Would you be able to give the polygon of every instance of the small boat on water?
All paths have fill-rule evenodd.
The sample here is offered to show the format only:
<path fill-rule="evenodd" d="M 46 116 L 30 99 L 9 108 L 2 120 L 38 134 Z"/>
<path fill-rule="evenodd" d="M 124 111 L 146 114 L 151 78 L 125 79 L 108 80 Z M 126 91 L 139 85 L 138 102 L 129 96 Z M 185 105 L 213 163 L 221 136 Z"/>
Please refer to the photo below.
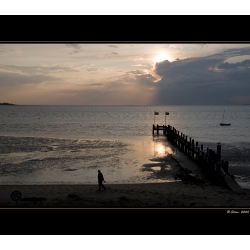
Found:
<path fill-rule="evenodd" d="M 225 111 L 224 109 L 222 121 L 220 124 L 220 126 L 230 126 L 231 124 L 230 123 L 226 123 L 222 122 L 224 121 L 224 115 Z"/>

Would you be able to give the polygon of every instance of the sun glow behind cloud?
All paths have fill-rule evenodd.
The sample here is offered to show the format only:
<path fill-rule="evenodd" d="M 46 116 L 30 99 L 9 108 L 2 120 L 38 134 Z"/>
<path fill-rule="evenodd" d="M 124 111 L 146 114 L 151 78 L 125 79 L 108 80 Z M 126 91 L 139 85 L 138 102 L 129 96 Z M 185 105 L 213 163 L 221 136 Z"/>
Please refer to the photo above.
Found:
<path fill-rule="evenodd" d="M 165 51 L 161 51 L 152 59 L 154 63 L 161 62 L 166 60 L 171 61 L 169 56 Z"/>
<path fill-rule="evenodd" d="M 228 44 L 223 45 L 217 44 L 113 44 L 83 44 L 0 44 L 0 102 L 7 102 L 21 104 L 38 104 L 101 105 L 125 105 L 129 104 L 142 105 L 173 103 L 192 103 L 199 91 L 199 96 L 203 94 L 204 103 L 213 103 L 220 99 L 222 103 L 249 103 L 249 94 L 249 87 L 250 61 L 250 44 Z M 224 93 L 224 99 L 220 98 L 213 99 L 216 93 Z M 210 96 L 206 93 L 211 92 Z"/>
<path fill-rule="evenodd" d="M 155 71 L 156 64 L 162 62 L 166 60 L 171 61 L 169 56 L 166 51 L 161 51 L 157 53 L 156 56 L 152 58 L 153 63 L 153 67 L 150 72 L 152 76 L 156 77 L 155 78 L 154 82 L 159 82 L 161 80 L 161 76 L 158 75 Z"/>

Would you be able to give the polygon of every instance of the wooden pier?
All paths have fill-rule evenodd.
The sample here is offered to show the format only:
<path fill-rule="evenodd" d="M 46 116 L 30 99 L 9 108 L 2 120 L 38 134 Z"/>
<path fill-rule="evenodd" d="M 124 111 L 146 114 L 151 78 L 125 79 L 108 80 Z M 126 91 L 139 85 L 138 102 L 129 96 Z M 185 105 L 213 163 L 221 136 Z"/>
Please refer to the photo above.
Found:
<path fill-rule="evenodd" d="M 221 146 L 219 142 L 217 145 L 217 152 L 213 151 L 212 149 L 203 147 L 203 144 L 199 145 L 197 141 L 196 142 L 190 137 L 188 140 L 188 136 L 180 132 L 170 125 L 166 126 L 164 125 L 160 126 L 158 125 L 153 125 L 152 134 L 154 134 L 155 130 L 158 136 L 160 131 L 162 131 L 169 141 L 179 148 L 180 152 L 181 151 L 194 162 L 215 181 L 225 184 L 236 193 L 244 193 L 240 186 L 234 179 L 234 175 L 232 175 L 228 172 L 228 168 L 229 164 L 228 161 L 221 160 Z"/>
<path fill-rule="evenodd" d="M 164 135 L 166 135 L 167 128 L 168 127 L 164 125 L 160 126 L 157 124 L 156 127 L 153 123 L 153 128 L 152 132 L 154 136 L 154 132 L 156 129 L 157 135 L 159 135 L 159 131 L 162 130 Z"/>

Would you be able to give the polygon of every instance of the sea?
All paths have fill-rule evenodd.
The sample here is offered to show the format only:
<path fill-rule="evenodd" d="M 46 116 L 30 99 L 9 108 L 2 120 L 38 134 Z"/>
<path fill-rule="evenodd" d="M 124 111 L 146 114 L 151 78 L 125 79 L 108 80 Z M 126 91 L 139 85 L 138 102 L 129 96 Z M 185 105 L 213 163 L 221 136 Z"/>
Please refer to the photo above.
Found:
<path fill-rule="evenodd" d="M 250 189 L 250 105 L 200 105 L 132 106 L 67 106 L 23 105 L 0 105 L 0 185 L 25 184 L 97 184 L 97 171 L 101 170 L 107 183 L 154 183 L 174 181 L 174 176 L 164 174 L 170 167 L 162 169 L 162 165 L 150 164 L 174 153 L 170 143 L 161 133 L 157 136 L 152 134 L 152 125 L 170 125 L 199 144 L 216 151 L 219 142 L 221 146 L 221 158 L 229 163 L 229 173 L 234 175 L 237 182 L 242 188 Z M 221 120 L 232 125 L 230 126 L 220 126 Z M 160 115 L 155 115 L 156 111 Z M 170 115 L 165 115 L 167 111 Z"/>

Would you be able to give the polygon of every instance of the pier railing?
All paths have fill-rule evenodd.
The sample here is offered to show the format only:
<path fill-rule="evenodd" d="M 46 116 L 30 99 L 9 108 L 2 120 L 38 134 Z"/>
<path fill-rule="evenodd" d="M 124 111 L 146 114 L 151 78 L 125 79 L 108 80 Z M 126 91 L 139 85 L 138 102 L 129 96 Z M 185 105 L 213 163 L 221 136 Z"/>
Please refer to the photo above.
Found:
<path fill-rule="evenodd" d="M 176 146 L 186 155 L 192 160 L 215 180 L 218 181 L 225 181 L 225 175 L 230 176 L 234 181 L 234 175 L 231 175 L 228 171 L 228 165 L 229 165 L 228 161 L 221 160 L 221 146 L 219 142 L 217 145 L 217 152 L 213 151 L 212 149 L 203 147 L 203 144 L 199 145 L 198 142 L 184 134 L 179 132 L 178 130 L 173 127 L 169 125 L 165 126 L 153 125 L 153 131 L 152 129 L 153 136 L 155 131 L 159 136 L 159 131 L 163 131 L 163 133 L 168 139 L 172 143 Z"/>

